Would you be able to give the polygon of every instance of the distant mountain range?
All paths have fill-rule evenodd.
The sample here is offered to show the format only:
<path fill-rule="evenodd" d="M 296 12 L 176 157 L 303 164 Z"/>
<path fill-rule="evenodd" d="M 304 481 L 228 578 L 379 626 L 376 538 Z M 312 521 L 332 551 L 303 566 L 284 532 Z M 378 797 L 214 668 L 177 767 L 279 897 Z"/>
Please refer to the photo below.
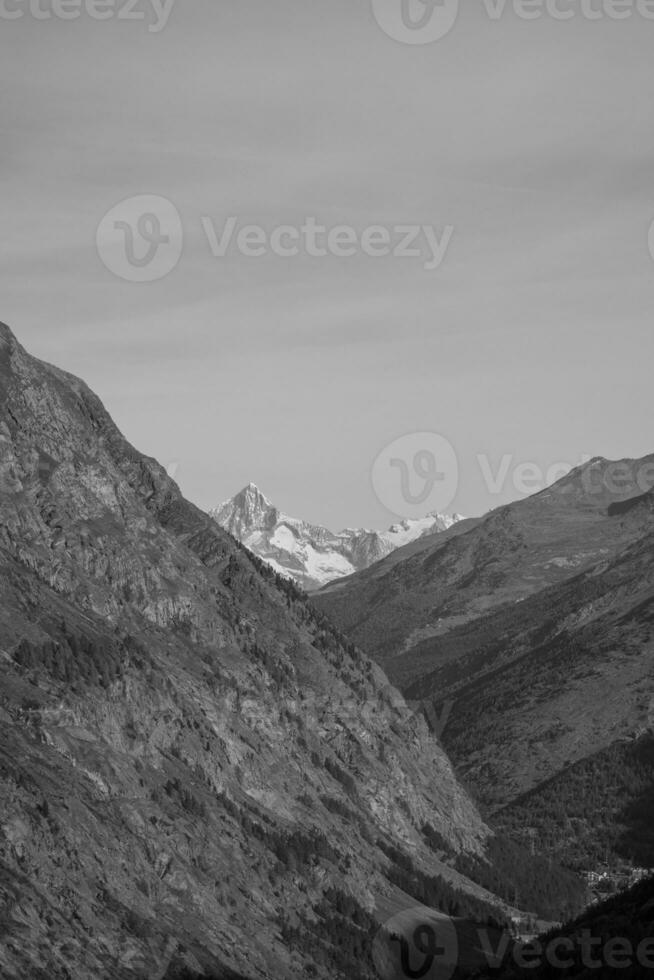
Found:
<path fill-rule="evenodd" d="M 448 719 L 441 736 L 462 777 L 489 814 L 494 813 L 505 827 L 518 828 L 542 850 L 552 849 L 569 860 L 596 852 L 598 840 L 615 856 L 641 861 L 654 859 L 654 842 L 643 812 L 650 812 L 654 795 L 654 756 L 639 742 L 654 729 L 654 456 L 614 463 L 597 457 L 534 497 L 501 507 L 480 519 L 463 521 L 436 538 L 419 540 L 347 580 L 330 584 L 311 600 L 384 667 L 409 700 L 429 699 L 434 717 Z M 564 780 L 566 800 L 573 800 L 575 819 L 567 825 L 560 806 Z M 635 740 L 639 745 L 627 757 L 618 745 Z M 638 773 L 625 787 L 620 773 Z M 504 818 L 501 811 L 511 803 L 513 811 Z"/>
<path fill-rule="evenodd" d="M 259 489 L 253 482 L 209 513 L 211 517 L 275 570 L 291 577 L 307 591 L 313 591 L 329 582 L 366 568 L 410 542 L 446 531 L 461 519 L 460 515 L 429 514 L 419 520 L 405 520 L 384 531 L 361 529 L 348 529 L 335 533 L 322 526 L 292 517 L 279 510 Z"/>

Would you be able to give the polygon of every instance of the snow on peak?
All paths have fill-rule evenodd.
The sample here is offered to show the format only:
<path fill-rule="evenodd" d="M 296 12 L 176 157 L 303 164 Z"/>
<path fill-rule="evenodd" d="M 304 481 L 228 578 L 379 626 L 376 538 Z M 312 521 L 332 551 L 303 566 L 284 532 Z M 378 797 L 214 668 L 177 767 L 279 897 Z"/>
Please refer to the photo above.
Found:
<path fill-rule="evenodd" d="M 254 483 L 250 483 L 232 498 L 224 502 L 210 512 L 211 516 L 222 526 L 236 537 L 241 540 L 251 531 L 273 526 L 276 522 L 278 512 L 272 503 L 259 489 Z"/>
<path fill-rule="evenodd" d="M 384 531 L 350 528 L 336 534 L 322 526 L 312 524 L 282 513 L 253 482 L 233 497 L 209 512 L 212 518 L 277 571 L 294 579 L 309 592 L 333 580 L 366 568 L 398 548 L 422 537 L 443 532 L 461 519 L 460 515 L 429 514 L 418 520 L 405 520 Z"/>

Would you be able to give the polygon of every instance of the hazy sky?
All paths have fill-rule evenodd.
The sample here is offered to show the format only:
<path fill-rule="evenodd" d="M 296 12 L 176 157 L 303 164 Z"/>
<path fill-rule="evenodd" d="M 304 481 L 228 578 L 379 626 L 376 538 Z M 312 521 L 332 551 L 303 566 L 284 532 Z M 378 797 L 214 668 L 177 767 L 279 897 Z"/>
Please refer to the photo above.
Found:
<path fill-rule="evenodd" d="M 437 43 L 412 47 L 383 34 L 367 0 L 177 0 L 165 29 L 153 34 L 142 20 L 36 19 L 24 0 L 23 17 L 0 24 L 2 212 L 2 318 L 32 352 L 86 378 L 132 443 L 167 465 L 175 462 L 182 491 L 202 506 L 212 506 L 252 479 L 286 511 L 333 526 L 386 526 L 393 518 L 370 487 L 371 463 L 384 446 L 406 433 L 435 430 L 450 439 L 460 460 L 460 490 L 451 508 L 472 515 L 518 495 L 510 479 L 498 496 L 488 492 L 476 456 L 548 465 L 589 455 L 634 456 L 653 451 L 652 398 L 654 267 L 647 234 L 654 215 L 654 20 L 521 20 L 510 7 L 499 21 L 490 20 L 481 1 L 465 0 L 455 29 Z M 212 255 L 201 222 L 209 216 L 219 231 L 229 215 L 266 228 L 301 224 L 308 215 L 327 225 L 455 227 L 443 264 L 430 272 L 413 258 Z M 185 249 L 169 276 L 150 283 L 126 282 L 104 267 L 96 249 L 96 230 L 105 213 L 125 197 L 158 194 L 173 201 L 183 220 Z M 21 0 L 6 0 L 4 10 L 20 9 Z"/>

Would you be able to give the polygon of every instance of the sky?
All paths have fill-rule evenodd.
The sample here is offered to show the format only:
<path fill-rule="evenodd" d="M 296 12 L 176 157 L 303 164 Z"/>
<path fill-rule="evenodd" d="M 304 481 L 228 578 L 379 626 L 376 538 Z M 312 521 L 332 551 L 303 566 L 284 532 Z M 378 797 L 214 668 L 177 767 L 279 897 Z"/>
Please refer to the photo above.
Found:
<path fill-rule="evenodd" d="M 467 0 L 448 35 L 429 43 L 409 44 L 383 29 L 381 9 L 394 16 L 401 0 L 174 0 L 164 25 L 149 0 L 137 0 L 145 20 L 127 19 L 126 0 L 107 0 L 108 19 L 96 20 L 85 6 L 67 21 L 45 0 L 2 0 L 0 9 L 0 123 L 2 300 L 0 315 L 30 352 L 83 377 L 100 396 L 129 441 L 170 468 L 186 496 L 208 509 L 253 481 L 286 512 L 332 527 L 382 527 L 422 506 L 416 491 L 404 509 L 390 469 L 380 484 L 374 461 L 394 445 L 419 489 L 415 433 L 435 433 L 452 447 L 459 467 L 442 509 L 476 515 L 525 493 L 520 467 L 532 463 L 543 476 L 592 456 L 637 457 L 653 451 L 651 371 L 654 360 L 654 264 L 647 238 L 654 216 L 653 19 L 584 16 L 580 0 L 559 0 L 573 18 L 525 20 L 509 2 L 500 18 L 488 16 L 491 0 Z M 228 218 L 271 232 L 282 225 L 299 230 L 309 219 L 328 228 L 347 226 L 359 236 L 379 225 L 396 245 L 399 227 L 428 227 L 446 247 L 436 268 L 421 236 L 417 256 L 367 254 L 359 243 L 345 254 L 248 254 L 232 240 L 224 256 L 212 254 L 207 226 L 220 238 Z M 146 195 L 172 203 L 180 227 L 145 225 L 145 233 L 167 235 L 180 254 L 150 282 L 126 278 L 102 228 L 115 227 L 118 203 Z"/>

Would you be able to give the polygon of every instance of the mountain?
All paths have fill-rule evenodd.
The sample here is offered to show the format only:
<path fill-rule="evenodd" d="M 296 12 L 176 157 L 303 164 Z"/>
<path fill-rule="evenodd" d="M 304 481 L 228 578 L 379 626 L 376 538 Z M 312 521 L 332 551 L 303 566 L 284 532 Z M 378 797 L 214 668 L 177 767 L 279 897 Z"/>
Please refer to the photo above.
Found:
<path fill-rule="evenodd" d="M 502 916 L 508 906 L 455 868 L 456 861 L 484 862 L 491 833 L 458 781 L 442 748 L 374 663 L 340 635 L 291 582 L 277 575 L 183 497 L 162 467 L 127 444 L 100 401 L 81 380 L 28 355 L 6 326 L 0 326 L 0 974 L 4 980 L 172 980 L 183 977 L 262 978 L 336 977 L 373 975 L 365 952 L 388 907 L 418 905 L 421 896 L 476 917 Z"/>
<path fill-rule="evenodd" d="M 399 551 L 372 568 L 330 586 L 313 597 L 313 603 L 381 664 L 410 701 L 429 700 L 429 715 L 447 720 L 441 737 L 461 776 L 485 809 L 501 822 L 503 809 L 531 797 L 531 813 L 538 809 L 539 787 L 549 786 L 554 795 L 564 780 L 566 796 L 588 817 L 596 791 L 584 775 L 593 758 L 626 740 L 639 738 L 654 727 L 651 681 L 654 654 L 654 456 L 640 460 L 592 460 L 540 494 L 498 509 L 481 519 L 461 523 L 438 537 Z M 624 815 L 625 801 L 618 779 L 602 803 L 614 816 L 614 826 L 603 829 L 624 858 L 633 858 L 635 825 Z M 588 854 L 598 822 L 589 819 L 577 843 Z M 645 799 L 654 788 L 652 769 L 637 792 Z M 544 849 L 549 845 L 533 823 L 521 832 L 533 831 Z M 566 826 L 567 814 L 559 808 L 557 818 Z"/>
<path fill-rule="evenodd" d="M 438 640 L 502 606 L 516 604 L 545 589 L 568 580 L 585 570 L 616 555 L 622 547 L 639 538 L 652 525 L 647 494 L 643 495 L 635 479 L 624 481 L 620 490 L 609 491 L 604 479 L 615 465 L 629 466 L 635 474 L 651 470 L 654 484 L 654 455 L 641 461 L 622 461 L 619 465 L 595 458 L 539 494 L 500 508 L 481 519 L 462 521 L 436 538 L 420 540 L 352 578 L 330 584 L 314 597 L 317 605 L 326 610 L 364 646 L 375 651 L 375 655 L 401 683 L 424 674 L 421 657 L 443 659 Z M 622 514 L 613 509 L 629 501 L 634 506 Z"/>
<path fill-rule="evenodd" d="M 239 493 L 210 512 L 214 520 L 277 571 L 292 578 L 307 591 L 312 591 L 331 581 L 368 567 L 398 548 L 414 540 L 443 532 L 461 519 L 459 515 L 448 516 L 434 513 L 418 520 L 404 520 L 383 532 L 363 529 L 347 529 L 335 534 L 326 528 L 285 515 L 266 498 L 255 484 L 251 483 Z"/>
<path fill-rule="evenodd" d="M 530 843 L 536 851 L 551 855 L 558 861 L 580 872 L 605 866 L 618 869 L 626 863 L 630 867 L 654 868 L 654 736 L 650 730 L 633 738 L 616 741 L 608 747 L 571 765 L 555 776 L 515 800 L 496 814 L 496 822 L 505 835 Z"/>
<path fill-rule="evenodd" d="M 652 936 L 654 932 L 654 878 L 647 878 L 598 904 L 594 905 L 574 920 L 549 931 L 522 950 L 523 955 L 516 955 L 516 950 L 510 950 L 500 968 L 482 971 L 478 974 L 479 980 L 492 977 L 498 980 L 549 980 L 563 976 L 570 980 L 586 980 L 590 977 L 609 978 L 622 977 L 626 980 L 643 980 L 650 975 L 654 964 Z"/>

